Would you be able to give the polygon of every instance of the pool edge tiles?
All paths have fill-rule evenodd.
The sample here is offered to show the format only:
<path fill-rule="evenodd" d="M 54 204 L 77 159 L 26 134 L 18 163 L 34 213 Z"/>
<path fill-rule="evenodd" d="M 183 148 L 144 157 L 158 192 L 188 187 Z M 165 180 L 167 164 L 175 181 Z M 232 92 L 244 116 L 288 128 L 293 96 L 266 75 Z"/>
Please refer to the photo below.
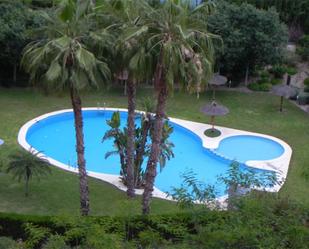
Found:
<path fill-rule="evenodd" d="M 249 161 L 245 162 L 248 166 L 260 169 L 269 170 L 280 172 L 280 175 L 285 179 L 286 177 L 292 153 L 290 146 L 280 139 L 267 135 L 232 129 L 218 126 L 222 133 L 221 137 L 215 138 L 209 138 L 204 135 L 204 131 L 210 128 L 210 125 L 191 121 L 174 118 L 170 118 L 170 121 L 186 129 L 197 136 L 201 141 L 203 147 L 207 149 L 213 149 L 217 148 L 222 140 L 230 136 L 241 135 L 251 135 L 263 137 L 276 141 L 284 148 L 284 153 L 279 157 L 272 160 L 264 161 Z M 62 114 L 68 112 L 72 112 L 72 109 L 66 109 L 45 114 L 31 120 L 22 126 L 18 135 L 18 142 L 24 149 L 28 150 L 33 147 L 27 142 L 26 138 L 28 131 L 31 127 L 39 121 L 58 114 Z M 119 175 L 114 175 L 87 171 L 89 176 L 105 181 L 114 185 L 125 192 L 126 188 L 119 179 Z M 41 155 L 46 157 L 50 163 L 60 168 L 74 173 L 78 173 L 78 170 L 66 164 L 60 162 L 41 153 Z M 117 108 L 83 108 L 83 111 L 118 111 L 127 112 L 127 109 Z M 155 189 L 152 196 L 170 200 L 165 193 L 156 188 Z M 278 191 L 282 185 L 279 185 L 267 190 L 272 191 Z M 137 194 L 142 194 L 142 190 L 137 190 Z M 224 200 L 224 197 L 219 197 L 218 200 Z"/>

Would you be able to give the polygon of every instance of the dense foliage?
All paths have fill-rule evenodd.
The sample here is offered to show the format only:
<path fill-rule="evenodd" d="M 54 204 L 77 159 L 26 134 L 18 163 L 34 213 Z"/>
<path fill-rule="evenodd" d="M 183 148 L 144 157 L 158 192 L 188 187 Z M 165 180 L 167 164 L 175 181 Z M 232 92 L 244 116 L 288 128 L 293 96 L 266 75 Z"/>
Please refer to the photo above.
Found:
<path fill-rule="evenodd" d="M 19 245 L 23 244 L 27 248 L 89 248 L 93 249 L 100 248 L 191 248 L 199 249 L 244 248 L 256 249 L 260 248 L 275 249 L 279 248 L 284 249 L 293 248 L 306 249 L 309 236 L 309 212 L 287 199 L 278 198 L 275 194 L 263 195 L 256 193 L 254 198 L 249 197 L 241 200 L 237 204 L 238 210 L 233 212 L 192 209 L 192 212 L 167 215 L 140 217 L 91 217 L 87 218 L 69 217 L 42 217 L 5 214 L 0 214 L 0 248 L 4 245 L 15 245 L 11 248 L 19 248 L 15 242 L 1 236 L 11 237 L 15 240 L 20 240 Z"/>
<path fill-rule="evenodd" d="M 17 74 L 19 70 L 19 65 L 22 51 L 24 47 L 32 38 L 30 31 L 35 27 L 37 27 L 42 24 L 42 20 L 39 16 L 37 12 L 30 9 L 19 1 L 0 1 L 0 45 L 1 49 L 0 58 L 0 85 L 4 85 L 8 86 L 12 84 L 16 84 L 17 78 Z"/>
<path fill-rule="evenodd" d="M 153 134 L 154 118 L 153 114 L 147 112 L 145 113 L 136 113 L 135 118 L 140 117 L 141 121 L 140 125 L 135 125 L 134 147 L 135 149 L 133 154 L 134 170 L 134 188 L 142 188 L 145 183 L 144 178 L 144 174 L 143 163 L 149 155 L 150 149 L 150 141 Z M 118 111 L 113 113 L 111 119 L 106 121 L 109 127 L 110 125 L 110 130 L 106 131 L 103 138 L 103 142 L 110 139 L 113 139 L 114 150 L 106 153 L 105 158 L 109 157 L 116 154 L 119 155 L 120 163 L 121 167 L 120 174 L 123 183 L 127 186 L 127 167 L 128 169 L 127 148 L 128 130 L 126 127 L 122 128 L 121 125 L 120 112 Z M 163 127 L 163 132 L 161 142 L 159 160 L 160 167 L 162 170 L 167 161 L 174 157 L 173 150 L 174 144 L 168 140 L 173 131 L 173 127 L 166 120 Z"/>
<path fill-rule="evenodd" d="M 299 45 L 297 49 L 297 53 L 301 56 L 302 60 L 307 61 L 309 61 L 309 35 L 307 35 L 303 36 L 299 41 L 299 44 L 297 45 Z"/>
<path fill-rule="evenodd" d="M 305 0 L 227 0 L 227 1 L 240 4 L 243 3 L 249 3 L 261 9 L 268 9 L 273 7 L 280 13 L 280 18 L 290 26 L 295 26 L 293 27 L 301 26 L 307 34 L 309 31 L 309 18 L 308 14 L 309 10 L 309 1 Z"/>
<path fill-rule="evenodd" d="M 209 18 L 209 27 L 212 32 L 221 36 L 224 44 L 223 50 L 219 48 L 217 54 L 217 58 L 219 66 L 223 72 L 227 73 L 231 79 L 245 78 L 246 70 L 251 70 L 269 64 L 274 64 L 280 62 L 283 56 L 283 48 L 287 41 L 287 31 L 285 26 L 280 21 L 278 15 L 274 10 L 266 11 L 257 9 L 251 5 L 245 4 L 238 6 L 221 1 L 218 5 L 217 13 Z"/>

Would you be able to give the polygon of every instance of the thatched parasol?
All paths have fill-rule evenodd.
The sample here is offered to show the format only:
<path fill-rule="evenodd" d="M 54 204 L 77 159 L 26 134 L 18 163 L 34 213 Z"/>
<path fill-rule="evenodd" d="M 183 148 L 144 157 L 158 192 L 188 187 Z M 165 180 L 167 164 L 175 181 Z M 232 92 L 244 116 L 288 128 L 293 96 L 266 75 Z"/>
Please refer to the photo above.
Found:
<path fill-rule="evenodd" d="M 214 130 L 215 117 L 218 116 L 223 116 L 229 113 L 229 109 L 226 107 L 222 105 L 218 105 L 215 101 L 213 101 L 209 104 L 208 104 L 201 109 L 201 111 L 205 114 L 209 116 L 211 116 L 211 121 L 212 129 L 214 132 L 215 128 Z"/>
<path fill-rule="evenodd" d="M 219 74 L 214 74 L 212 78 L 209 80 L 209 84 L 212 86 L 213 90 L 213 99 L 215 99 L 215 90 L 217 86 L 221 86 L 226 84 L 227 80 L 228 79 L 224 76 Z"/>
<path fill-rule="evenodd" d="M 278 96 L 280 96 L 280 112 L 282 112 L 283 108 L 283 99 L 286 98 L 290 98 L 292 96 L 296 94 L 296 89 L 291 87 L 291 86 L 283 84 L 279 84 L 281 85 L 277 85 L 272 88 L 272 93 Z"/>

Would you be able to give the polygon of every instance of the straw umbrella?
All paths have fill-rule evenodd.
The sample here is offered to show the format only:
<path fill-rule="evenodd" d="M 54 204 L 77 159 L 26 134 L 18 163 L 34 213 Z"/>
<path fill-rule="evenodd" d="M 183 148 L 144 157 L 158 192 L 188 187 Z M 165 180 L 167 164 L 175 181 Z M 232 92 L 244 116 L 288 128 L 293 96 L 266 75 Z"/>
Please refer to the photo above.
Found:
<path fill-rule="evenodd" d="M 277 85 L 272 88 L 272 91 L 275 95 L 280 96 L 280 107 L 279 111 L 282 112 L 283 108 L 283 99 L 285 98 L 289 98 L 294 95 L 296 94 L 296 90 L 290 86 L 289 85 L 285 85 L 281 84 L 282 85 Z"/>
<path fill-rule="evenodd" d="M 215 130 L 214 126 L 215 124 L 215 117 L 218 116 L 223 116 L 229 113 L 229 109 L 226 107 L 222 105 L 218 105 L 215 101 L 213 101 L 209 104 L 208 104 L 201 109 L 202 112 L 207 115 L 211 117 L 211 121 L 212 129 L 213 133 Z"/>
<path fill-rule="evenodd" d="M 212 86 L 213 90 L 213 100 L 215 100 L 215 91 L 217 86 L 221 86 L 226 84 L 227 80 L 228 79 L 224 76 L 217 73 L 218 74 L 214 74 L 212 78 L 209 80 L 209 84 Z"/>

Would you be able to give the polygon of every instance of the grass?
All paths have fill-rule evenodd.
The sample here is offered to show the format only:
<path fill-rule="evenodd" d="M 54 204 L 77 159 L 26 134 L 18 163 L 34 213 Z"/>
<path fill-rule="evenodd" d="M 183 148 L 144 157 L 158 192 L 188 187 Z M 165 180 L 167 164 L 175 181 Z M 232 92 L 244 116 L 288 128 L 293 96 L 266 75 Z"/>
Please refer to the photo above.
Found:
<path fill-rule="evenodd" d="M 287 180 L 280 193 L 282 195 L 309 206 L 309 155 L 308 151 L 309 141 L 309 115 L 305 113 L 292 104 L 286 101 L 284 114 L 278 112 L 279 98 L 266 93 L 245 93 L 217 91 L 217 99 L 230 109 L 230 114 L 224 117 L 217 118 L 218 125 L 272 135 L 280 138 L 290 144 L 293 150 L 293 155 Z M 15 181 L 8 175 L 0 172 L 0 212 L 12 212 L 32 214 L 62 214 L 79 214 L 78 179 L 76 175 L 54 168 L 52 175 L 40 181 L 34 180 L 30 183 L 30 196 L 26 198 L 23 193 L 23 184 Z M 19 147 L 16 140 L 19 128 L 27 121 L 37 116 L 48 112 L 71 107 L 69 98 L 65 95 L 59 96 L 45 96 L 31 89 L 0 89 L 0 138 L 5 139 L 5 144 L 0 147 L 0 159 L 5 163 L 7 155 Z M 90 189 L 91 215 L 112 215 L 140 213 L 140 197 L 133 201 L 128 201 L 124 193 L 112 186 L 99 180 L 90 179 Z M 176 93 L 168 101 L 168 116 L 176 117 L 201 122 L 209 122 L 208 118 L 198 110 L 211 98 L 210 94 L 204 94 L 198 100 L 195 96 L 182 93 Z M 126 107 L 126 97 L 122 95 L 122 91 L 113 90 L 98 92 L 88 92 L 83 95 L 83 106 L 87 107 L 106 104 L 111 107 Z M 163 213 L 179 211 L 175 203 L 162 200 L 154 199 L 152 203 L 152 213 Z M 151 90 L 138 90 L 138 99 L 151 95 Z"/>

